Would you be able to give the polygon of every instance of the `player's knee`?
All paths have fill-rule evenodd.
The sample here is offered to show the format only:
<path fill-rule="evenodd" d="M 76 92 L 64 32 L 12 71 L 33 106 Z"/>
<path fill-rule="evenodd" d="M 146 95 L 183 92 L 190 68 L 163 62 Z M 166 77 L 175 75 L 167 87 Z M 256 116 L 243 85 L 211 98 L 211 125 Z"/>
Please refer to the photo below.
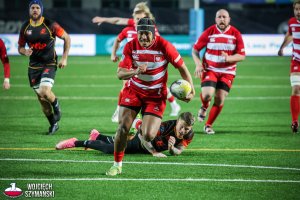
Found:
<path fill-rule="evenodd" d="M 218 106 L 220 106 L 224 104 L 225 98 L 219 97 L 216 96 L 214 100 L 214 104 Z"/>
<path fill-rule="evenodd" d="M 202 96 L 205 101 L 210 101 L 212 97 L 210 94 L 205 94 Z"/>
<path fill-rule="evenodd" d="M 48 99 L 49 95 L 49 91 L 44 89 L 40 89 L 38 95 L 39 93 L 39 96 L 45 99 Z"/>
<path fill-rule="evenodd" d="M 126 138 L 129 132 L 129 128 L 122 124 L 120 124 L 118 128 L 118 131 L 117 131 L 119 135 L 124 136 L 126 136 Z"/>
<path fill-rule="evenodd" d="M 145 134 L 144 136 L 144 140 L 146 140 L 148 142 L 152 141 L 155 137 L 155 134 L 147 133 L 149 134 Z"/>

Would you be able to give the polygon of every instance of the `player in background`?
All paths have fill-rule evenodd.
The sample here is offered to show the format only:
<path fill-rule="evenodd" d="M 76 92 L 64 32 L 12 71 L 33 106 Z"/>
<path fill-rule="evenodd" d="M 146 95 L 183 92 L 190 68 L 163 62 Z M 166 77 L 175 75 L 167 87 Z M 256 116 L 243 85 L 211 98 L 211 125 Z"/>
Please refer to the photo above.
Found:
<path fill-rule="evenodd" d="M 298 118 L 300 110 L 300 54 L 300 0 L 296 0 L 293 4 L 294 17 L 290 18 L 289 22 L 288 23 L 288 30 L 278 52 L 278 55 L 281 56 L 283 55 L 283 50 L 289 43 L 293 41 L 293 52 L 290 67 L 290 79 L 292 90 L 291 96 L 290 99 L 290 107 L 292 120 L 291 127 L 293 133 L 298 133 L 299 125 Z"/>
<path fill-rule="evenodd" d="M 127 146 L 124 153 L 133 154 L 139 153 L 144 154 L 151 154 L 155 157 L 168 157 L 161 152 L 168 150 L 171 155 L 180 155 L 185 148 L 189 145 L 193 138 L 194 134 L 192 128 L 195 120 L 193 116 L 190 112 L 186 112 L 180 114 L 177 120 L 172 120 L 166 121 L 161 123 L 159 130 L 155 138 L 151 141 L 154 151 L 150 152 L 141 145 L 141 141 L 139 138 L 140 130 L 142 123 L 142 119 L 135 119 L 132 126 L 137 129 L 137 133 L 133 136 L 127 141 Z M 83 147 L 98 150 L 104 153 L 109 154 L 113 154 L 114 150 L 114 144 L 115 136 L 106 136 L 99 133 L 96 129 L 92 129 L 89 140 L 80 141 L 76 138 L 72 138 L 59 142 L 56 146 L 56 150 L 61 150 L 69 148 L 79 147 Z"/>
<path fill-rule="evenodd" d="M 47 118 L 50 124 L 48 134 L 53 134 L 59 129 L 58 122 L 61 117 L 61 113 L 58 100 L 52 90 L 56 73 L 57 67 L 64 68 L 67 64 L 67 59 L 70 46 L 70 38 L 66 31 L 57 23 L 49 19 L 43 17 L 43 3 L 39 0 L 32 0 L 29 4 L 29 11 L 30 19 L 23 24 L 20 31 L 18 45 L 18 50 L 21 55 L 29 56 L 29 61 L 28 74 L 30 85 L 33 88 L 42 107 L 43 112 Z M 55 42 L 56 36 L 64 40 L 64 45 L 63 54 L 61 60 L 57 64 L 57 56 L 55 50 Z M 29 48 L 25 48 L 26 43 Z"/>
<path fill-rule="evenodd" d="M 172 44 L 159 36 L 155 36 L 155 25 L 154 21 L 148 18 L 143 18 L 138 21 L 137 28 L 138 36 L 134 39 L 126 44 L 124 48 L 122 58 L 117 73 L 118 78 L 122 80 L 128 80 L 124 89 L 120 105 L 120 119 L 119 126 L 116 132 L 114 147 L 114 165 L 105 173 L 110 176 L 114 176 L 122 172 L 122 161 L 127 142 L 128 133 L 133 121 L 141 109 L 143 117 L 140 137 L 142 145 L 150 152 L 154 151 L 151 142 L 156 135 L 159 129 L 166 104 L 167 90 L 166 86 L 168 75 L 167 67 L 169 62 L 180 72 L 182 78 L 188 81 L 192 87 L 192 93 L 184 100 L 187 102 L 193 98 L 195 93 L 191 76 L 180 55 Z"/>
<path fill-rule="evenodd" d="M 208 107 L 214 95 L 214 103 L 209 113 L 208 119 L 204 127 L 204 132 L 208 134 L 213 134 L 216 132 L 211 128 L 214 122 L 220 113 L 223 107 L 225 99 L 228 95 L 236 74 L 236 63 L 245 59 L 245 53 L 243 40 L 239 31 L 234 27 L 230 25 L 230 17 L 228 11 L 223 9 L 217 11 L 215 20 L 216 24 L 211 26 L 205 30 L 194 45 L 192 52 L 192 56 L 196 66 L 195 71 L 195 76 L 201 78 L 201 90 L 200 97 L 202 105 L 198 113 L 198 121 L 200 122 L 204 121 Z M 206 50 L 202 62 L 198 53 L 206 46 Z"/>
<path fill-rule="evenodd" d="M 2 39 L 0 37 L 0 51 L 1 61 L 3 65 L 4 69 L 4 75 L 3 88 L 7 90 L 10 88 L 10 66 L 9 59 L 7 55 L 7 51 L 4 43 Z"/>
<path fill-rule="evenodd" d="M 141 2 L 137 4 L 136 5 L 132 14 L 133 18 L 130 19 L 126 18 L 117 18 L 119 17 L 106 18 L 97 16 L 92 19 L 92 23 L 96 23 L 99 25 L 104 22 L 112 24 L 121 25 L 127 25 L 127 27 L 122 30 L 122 31 L 115 40 L 112 48 L 111 57 L 111 61 L 116 62 L 120 59 L 117 55 L 117 51 L 120 47 L 120 43 L 126 38 L 128 42 L 135 38 L 137 34 L 136 31 L 136 25 L 138 20 L 143 17 L 147 17 L 151 19 L 156 20 L 155 19 L 148 6 L 147 7 L 147 2 Z M 177 103 L 175 98 L 168 89 L 167 97 L 168 101 L 169 103 L 170 101 L 171 111 L 170 116 L 177 116 L 181 109 L 180 105 Z M 114 122 L 118 122 L 118 117 L 120 100 L 122 97 L 122 89 L 119 94 L 119 98 L 118 105 L 112 117 L 112 121 Z M 155 26 L 155 32 L 159 37 L 159 34 L 157 29 Z M 125 84 L 126 81 L 122 83 Z"/>

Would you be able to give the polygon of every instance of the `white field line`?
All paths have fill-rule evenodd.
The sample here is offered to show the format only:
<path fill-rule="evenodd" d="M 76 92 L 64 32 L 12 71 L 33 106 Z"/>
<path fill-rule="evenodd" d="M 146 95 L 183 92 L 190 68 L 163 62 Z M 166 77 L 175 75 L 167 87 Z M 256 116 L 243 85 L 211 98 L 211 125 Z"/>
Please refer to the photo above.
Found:
<path fill-rule="evenodd" d="M 164 162 L 141 162 L 127 161 L 123 161 L 123 163 L 127 164 L 154 165 L 167 165 L 188 166 L 201 166 L 216 167 L 220 167 L 241 168 L 245 168 L 266 169 L 283 170 L 296 171 L 300 171 L 300 168 L 280 167 L 266 166 L 262 166 L 242 165 L 220 164 L 216 164 L 198 163 L 192 163 Z M 77 163 L 112 163 L 112 161 L 108 161 L 80 160 L 62 160 L 42 159 L 33 159 L 13 158 L 0 158 L 0 161 L 7 161 L 28 162 L 56 162 Z"/>
<path fill-rule="evenodd" d="M 109 56 L 105 57 L 100 57 L 97 59 L 93 59 L 93 56 L 91 60 L 90 57 L 87 56 L 84 60 L 82 59 L 78 60 L 76 59 L 72 59 L 72 57 L 71 56 L 69 60 L 68 58 L 68 66 L 77 65 L 81 64 L 80 65 L 84 64 L 89 65 L 97 65 L 97 64 L 101 65 L 106 64 L 104 65 L 110 64 L 115 66 L 116 68 L 118 65 L 118 64 L 111 61 Z M 12 58 L 10 58 L 12 62 L 18 64 L 22 64 L 26 66 L 28 65 L 28 60 L 14 60 L 13 56 Z M 194 62 L 191 60 L 186 59 L 183 57 L 187 66 L 190 66 L 192 69 L 194 66 Z M 250 61 L 252 65 L 262 65 L 260 64 L 264 61 L 258 60 L 260 61 Z M 269 61 L 268 64 L 271 65 L 278 65 L 280 61 Z M 285 66 L 289 66 L 289 60 L 287 60 L 287 64 L 283 65 Z M 171 63 L 167 66 L 172 67 Z"/>
<path fill-rule="evenodd" d="M 165 178 L 161 179 L 155 178 L 142 178 L 138 179 L 134 178 L 0 178 L 0 181 L 144 181 L 142 182 L 149 181 L 153 181 L 158 182 L 156 181 L 175 182 L 245 182 L 266 183 L 300 183 L 300 180 L 265 180 L 245 179 L 219 179 L 199 178 L 184 178 L 180 179 L 176 178 L 176 179 Z"/>
<path fill-rule="evenodd" d="M 122 86 L 122 84 L 121 82 L 118 84 L 69 84 L 71 85 L 65 84 L 58 84 L 57 87 L 62 88 L 99 88 L 103 89 L 108 88 L 119 88 L 119 90 Z M 285 85 L 239 85 L 233 86 L 233 88 L 252 89 L 287 89 L 291 88 L 291 86 L 287 84 Z M 29 88 L 29 85 L 27 84 L 12 84 L 12 87 L 21 88 Z M 200 85 L 196 83 L 195 88 L 200 88 Z"/>
<path fill-rule="evenodd" d="M 117 75 L 116 74 L 98 75 L 68 75 L 60 74 L 56 77 L 59 79 L 117 79 Z M 286 76 L 236 76 L 236 79 L 245 79 L 266 80 L 287 80 L 289 83 L 289 77 L 288 75 Z M 27 81 L 28 77 L 27 74 L 23 74 L 25 75 L 15 75 L 10 78 L 12 79 L 26 79 Z M 169 78 L 180 78 L 180 74 L 176 75 L 171 74 L 173 75 L 168 75 Z M 198 78 L 196 78 L 194 79 L 198 80 Z"/>
<path fill-rule="evenodd" d="M 227 102 L 229 99 L 229 101 L 233 100 L 234 101 L 239 100 L 237 101 L 244 100 L 283 100 L 287 100 L 291 97 L 287 96 L 273 96 L 259 97 L 255 96 L 257 97 L 227 97 Z M 83 96 L 59 96 L 58 98 L 61 100 L 110 100 L 115 100 L 119 98 L 117 96 L 113 97 L 97 96 L 93 97 Z M 36 97 L 34 96 L 0 96 L 0 100 L 36 100 Z"/>

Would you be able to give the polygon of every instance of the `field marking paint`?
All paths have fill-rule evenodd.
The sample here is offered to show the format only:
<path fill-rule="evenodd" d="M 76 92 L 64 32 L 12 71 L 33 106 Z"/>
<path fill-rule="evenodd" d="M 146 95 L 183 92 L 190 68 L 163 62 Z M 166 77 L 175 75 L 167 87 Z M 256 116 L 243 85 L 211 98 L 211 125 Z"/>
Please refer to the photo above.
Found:
<path fill-rule="evenodd" d="M 189 149 L 185 149 L 185 151 L 223 151 L 230 151 L 247 152 L 300 152 L 300 149 L 233 149 L 225 148 L 227 149 L 209 148 L 187 148 Z M 16 150 L 27 151 L 25 150 L 32 151 L 36 150 L 39 151 L 58 151 L 54 148 L 50 148 L 30 147 L 0 147 L 0 151 L 3 150 Z M 82 151 L 85 149 L 80 149 L 68 149 L 68 151 Z"/>
<path fill-rule="evenodd" d="M 131 164 L 152 165 L 167 165 L 188 166 L 199 166 L 218 167 L 222 167 L 241 168 L 245 168 L 266 169 L 283 170 L 296 171 L 300 171 L 300 168 L 280 167 L 266 166 L 262 166 L 242 165 L 220 164 L 216 164 L 198 163 L 192 163 L 164 162 L 147 162 L 127 161 L 123 161 L 123 163 L 127 164 Z M 59 162 L 80 163 L 112 163 L 112 161 L 107 161 L 79 160 L 62 160 L 42 159 L 33 159 L 13 158 L 0 158 L 1 161 L 10 161 L 31 162 Z"/>
<path fill-rule="evenodd" d="M 263 96 L 257 97 L 259 96 L 254 96 L 252 97 L 227 97 L 227 101 L 229 101 L 234 100 L 232 101 L 249 100 L 287 100 L 291 98 L 288 96 Z M 93 97 L 85 96 L 60 96 L 59 99 L 64 100 L 117 100 L 118 98 L 117 96 L 113 97 L 101 97 L 97 96 Z M 36 100 L 36 96 L 2 96 L 1 95 L 0 100 Z"/>
<path fill-rule="evenodd" d="M 67 75 L 59 74 L 61 75 L 57 78 L 60 79 L 116 79 L 116 75 L 115 74 L 101 75 Z M 241 79 L 247 79 L 254 80 L 252 79 L 261 80 L 287 80 L 289 84 L 289 79 L 290 81 L 288 74 L 287 76 L 283 75 L 285 76 L 242 76 L 242 75 L 236 77 L 236 80 Z M 16 75 L 12 77 L 15 79 L 26 79 L 27 81 L 28 77 L 25 75 Z M 178 75 L 168 75 L 169 78 L 178 78 Z"/>
<path fill-rule="evenodd" d="M 245 182 L 266 183 L 300 183 L 300 180 L 266 180 L 246 179 L 219 179 L 199 178 L 181 178 L 183 179 L 175 178 L 176 179 L 164 178 L 159 179 L 155 178 L 139 178 L 141 179 L 133 178 L 0 178 L 0 181 L 156 181 L 177 182 Z"/>
<path fill-rule="evenodd" d="M 57 87 L 64 88 L 104 88 L 119 88 L 122 86 L 119 84 L 61 84 Z M 282 89 L 291 88 L 291 86 L 287 84 L 283 84 L 281 85 L 237 85 L 233 86 L 233 88 L 250 89 Z M 26 84 L 13 84 L 13 87 L 20 88 L 27 88 L 30 87 Z M 197 84 L 193 86 L 196 88 L 200 88 L 200 86 L 201 85 Z"/>

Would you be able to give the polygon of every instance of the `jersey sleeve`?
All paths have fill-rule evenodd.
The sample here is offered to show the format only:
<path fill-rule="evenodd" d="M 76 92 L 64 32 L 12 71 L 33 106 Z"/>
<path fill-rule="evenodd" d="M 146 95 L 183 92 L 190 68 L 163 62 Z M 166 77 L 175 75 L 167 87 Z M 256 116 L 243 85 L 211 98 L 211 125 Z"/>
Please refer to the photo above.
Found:
<path fill-rule="evenodd" d="M 51 25 L 51 30 L 54 35 L 59 37 L 63 37 L 61 36 L 63 35 L 65 31 L 57 22 L 53 22 Z"/>
<path fill-rule="evenodd" d="M 181 56 L 173 45 L 169 42 L 168 41 L 161 38 L 161 44 L 164 49 L 167 59 L 175 68 L 180 68 L 183 64 L 184 63 L 182 58 Z"/>
<path fill-rule="evenodd" d="M 130 18 L 127 23 L 127 26 L 131 26 L 134 27 L 135 23 L 134 24 L 134 19 L 132 18 Z"/>
<path fill-rule="evenodd" d="M 133 61 L 132 56 L 131 45 L 130 47 L 131 42 L 128 42 L 125 46 L 123 51 L 121 60 L 119 64 L 119 67 L 122 68 L 128 69 L 132 68 L 132 63 Z"/>
<path fill-rule="evenodd" d="M 25 36 L 25 30 L 29 23 L 30 22 L 27 22 L 23 24 L 20 30 L 18 42 L 19 47 L 25 47 L 26 43 Z"/>
<path fill-rule="evenodd" d="M 288 31 L 290 35 L 292 35 L 292 31 L 291 27 L 292 19 L 294 18 L 291 18 L 288 22 Z"/>
<path fill-rule="evenodd" d="M 3 65 L 4 69 L 4 78 L 10 78 L 10 67 L 9 60 L 7 54 L 6 48 L 4 43 L 0 38 L 0 51 L 1 61 Z"/>
<path fill-rule="evenodd" d="M 121 42 L 122 41 L 127 37 L 126 32 L 126 28 L 124 29 L 119 33 L 118 38 Z"/>
<path fill-rule="evenodd" d="M 241 33 L 239 32 L 237 32 L 236 37 L 236 53 L 237 53 L 241 55 L 245 55 L 245 49 L 244 44 Z"/>
<path fill-rule="evenodd" d="M 202 34 L 197 40 L 193 47 L 195 50 L 200 51 L 208 44 L 209 38 L 208 39 L 209 34 L 208 30 L 209 29 L 205 30 Z"/>

